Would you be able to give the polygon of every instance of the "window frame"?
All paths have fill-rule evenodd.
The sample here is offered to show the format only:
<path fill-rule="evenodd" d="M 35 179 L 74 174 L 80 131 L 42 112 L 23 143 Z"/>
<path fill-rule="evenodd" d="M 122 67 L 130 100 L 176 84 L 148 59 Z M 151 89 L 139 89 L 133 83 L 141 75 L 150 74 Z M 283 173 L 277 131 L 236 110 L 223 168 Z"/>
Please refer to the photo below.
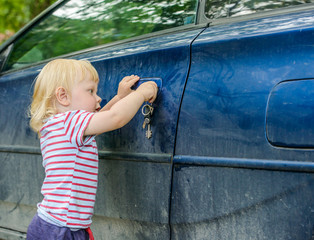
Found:
<path fill-rule="evenodd" d="M 62 57 L 65 58 L 73 57 L 77 55 L 113 46 L 155 37 L 165 35 L 198 29 L 202 29 L 217 25 L 227 24 L 274 16 L 277 16 L 304 11 L 310 11 L 314 9 L 314 3 L 310 3 L 276 9 L 263 12 L 259 12 L 241 16 L 228 18 L 208 19 L 205 14 L 205 5 L 207 0 L 198 0 L 196 8 L 196 18 L 195 23 L 181 26 L 159 31 L 138 36 L 122 40 L 120 40 L 84 49 L 36 62 L 17 69 L 2 70 L 5 65 L 7 60 L 10 56 L 10 54 L 14 48 L 14 43 L 26 34 L 32 27 L 36 25 L 49 14 L 69 1 L 70 0 L 58 0 L 22 28 L 12 37 L 0 46 L 0 76 L 10 73 L 33 67 L 50 61 L 53 59 Z"/>
<path fill-rule="evenodd" d="M 249 14 L 240 16 L 236 16 L 228 18 L 224 18 L 212 19 L 207 18 L 205 14 L 205 9 L 206 1 L 209 1 L 207 0 L 199 0 L 199 6 L 197 20 L 198 20 L 197 24 L 203 24 L 207 23 L 210 26 L 220 25 L 223 24 L 232 23 L 251 20 L 269 17 L 295 13 L 305 11 L 310 11 L 314 9 L 314 3 L 299 4 L 299 5 L 285 7 L 267 11 L 263 11 Z"/>
<path fill-rule="evenodd" d="M 130 42 L 146 39 L 152 38 L 158 36 L 166 35 L 174 33 L 177 33 L 200 28 L 204 28 L 207 24 L 197 24 L 199 13 L 199 4 L 200 0 L 196 4 L 196 8 L 195 23 L 180 26 L 150 33 L 137 36 L 104 44 L 87 48 L 50 58 L 40 61 L 32 63 L 16 69 L 3 70 L 4 66 L 5 66 L 7 61 L 10 57 L 12 50 L 14 51 L 14 43 L 24 36 L 26 34 L 35 26 L 37 25 L 50 14 L 59 8 L 71 0 L 59 0 L 53 4 L 32 20 L 26 25 L 22 28 L 12 37 L 0 46 L 0 76 L 9 73 L 18 71 L 29 68 L 46 63 L 54 59 L 62 57 L 63 58 L 67 58 L 75 56 L 81 54 L 94 51 L 98 49 L 101 49 Z"/>

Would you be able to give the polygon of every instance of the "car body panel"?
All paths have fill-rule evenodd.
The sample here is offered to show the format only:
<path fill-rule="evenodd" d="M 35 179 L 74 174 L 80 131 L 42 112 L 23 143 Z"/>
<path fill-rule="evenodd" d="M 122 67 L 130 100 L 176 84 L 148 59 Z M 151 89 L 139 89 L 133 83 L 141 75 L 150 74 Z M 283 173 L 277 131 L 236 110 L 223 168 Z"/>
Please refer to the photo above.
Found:
<path fill-rule="evenodd" d="M 169 215 L 172 163 L 176 126 L 180 102 L 188 72 L 190 61 L 190 44 L 203 29 L 197 29 L 189 32 L 175 33 L 114 46 L 75 56 L 76 59 L 86 59 L 92 62 L 100 76 L 99 95 L 103 100 L 102 106 L 111 99 L 116 93 L 119 81 L 126 75 L 137 74 L 142 77 L 157 77 L 162 79 L 162 88 L 158 97 L 154 104 L 154 110 L 151 127 L 153 132 L 153 138 L 148 140 L 145 136 L 145 131 L 142 127 L 144 116 L 139 111 L 132 121 L 121 129 L 101 135 L 97 137 L 100 161 L 99 184 L 95 209 L 95 220 L 92 228 L 97 239 L 166 239 L 170 238 Z M 8 137 L 0 139 L 0 161 L 3 166 L 1 174 L 1 201 L 8 203 L 16 203 L 23 212 L 24 217 L 17 231 L 25 232 L 30 220 L 35 212 L 37 202 L 41 201 L 40 186 L 44 177 L 38 140 L 35 133 L 30 130 L 28 123 L 27 111 L 32 93 L 33 81 L 43 65 L 20 71 L 9 73 L 0 77 L 0 87 L 3 94 L 1 100 L 1 117 L 1 128 L 2 134 Z M 13 219 L 17 208 L 10 209 L 7 204 L 1 204 L 1 210 L 6 218 L 1 218 L 0 223 L 3 228 L 15 229 L 11 221 L 6 221 L 7 218 Z M 21 175 L 17 179 L 11 172 Z M 23 174 L 18 173 L 23 169 Z M 31 183 L 36 179 L 36 184 Z M 34 176 L 34 179 L 27 176 Z M 106 225 L 105 229 L 102 224 Z"/>
<path fill-rule="evenodd" d="M 313 219 L 312 211 L 313 207 L 313 174 L 309 173 L 274 171 L 204 165 L 200 166 L 176 164 L 174 169 L 173 196 L 171 220 L 172 226 L 172 239 L 292 239 L 311 239 L 312 235 Z M 194 161 L 199 160 L 195 156 Z"/>
<path fill-rule="evenodd" d="M 99 184 L 92 227 L 96 239 L 256 239 L 313 239 L 314 154 L 311 135 L 304 136 L 297 128 L 293 129 L 302 140 L 302 145 L 297 138 L 291 143 L 277 138 L 291 133 L 288 128 L 278 135 L 278 127 L 290 125 L 286 119 L 287 109 L 283 107 L 285 100 L 297 87 L 285 83 L 307 83 L 297 95 L 307 96 L 305 100 L 295 98 L 292 102 L 293 117 L 298 118 L 295 124 L 304 132 L 313 130 L 308 117 L 307 125 L 303 125 L 300 116 L 312 116 L 311 88 L 314 75 L 314 12 L 304 4 L 298 11 L 297 7 L 255 14 L 210 22 L 202 13 L 198 11 L 198 21 L 207 24 L 181 27 L 108 44 L 61 56 L 65 58 L 88 59 L 99 73 L 100 81 L 98 92 L 104 106 L 116 93 L 119 81 L 126 75 L 136 74 L 144 78 L 157 78 L 162 80 L 162 87 L 155 103 L 152 121 L 152 139 L 146 139 L 141 110 L 124 128 L 97 136 L 99 155 Z M 2 134 L 0 140 L 0 238 L 17 239 L 25 238 L 28 225 L 36 211 L 36 205 L 42 198 L 40 190 L 44 175 L 38 137 L 30 130 L 27 112 L 31 99 L 34 79 L 47 61 L 43 61 L 20 69 L 0 73 L 0 129 Z M 7 57 L 6 49 L 1 46 L 0 61 Z M 24 34 L 23 30 L 9 41 L 8 46 Z M 199 9 L 204 10 L 205 1 L 199 1 Z M 24 30 L 35 26 L 37 19 Z M 55 9 L 56 5 L 45 13 Z"/>
<path fill-rule="evenodd" d="M 312 78 L 314 74 L 312 66 L 314 57 L 313 38 L 314 33 L 311 24 L 314 20 L 311 12 L 290 15 L 291 28 L 284 31 L 276 25 L 283 23 L 289 25 L 287 16 L 269 18 L 241 23 L 214 26 L 203 32 L 193 44 L 192 49 L 192 62 L 189 77 L 185 91 L 181 110 L 176 149 L 176 155 L 217 156 L 221 157 L 273 159 L 308 161 L 302 158 L 304 153 L 297 151 L 293 153 L 301 157 L 291 156 L 291 152 L 271 147 L 265 137 L 265 113 L 269 96 L 274 86 L 280 82 L 291 79 L 299 79 Z M 296 29 L 294 22 L 299 19 L 308 19 Z M 199 147 L 203 143 L 208 143 L 207 147 Z M 185 141 L 186 136 L 189 136 L 190 142 Z M 215 38 L 212 33 L 220 32 Z M 258 32 L 259 27 L 264 34 Z M 198 107 L 194 108 L 197 102 Z"/>
<path fill-rule="evenodd" d="M 311 79 L 314 75 L 314 47 L 313 11 L 309 11 L 222 25 L 213 26 L 205 30 L 192 45 L 191 68 L 184 95 L 180 112 L 174 161 L 173 184 L 173 198 L 171 209 L 172 239 L 312 239 L 314 223 L 313 215 L 314 177 L 314 151 L 310 149 L 296 149 L 292 146 L 288 147 L 276 147 L 270 144 L 266 136 L 266 113 L 270 94 L 275 86 L 283 81 L 297 79 Z M 308 113 L 309 105 L 294 104 L 296 113 Z M 279 115 L 276 120 L 286 122 L 285 115 Z M 277 110 L 272 108 L 273 115 Z M 292 131 L 286 128 L 285 133 Z M 312 88 L 306 93 L 310 95 Z"/>

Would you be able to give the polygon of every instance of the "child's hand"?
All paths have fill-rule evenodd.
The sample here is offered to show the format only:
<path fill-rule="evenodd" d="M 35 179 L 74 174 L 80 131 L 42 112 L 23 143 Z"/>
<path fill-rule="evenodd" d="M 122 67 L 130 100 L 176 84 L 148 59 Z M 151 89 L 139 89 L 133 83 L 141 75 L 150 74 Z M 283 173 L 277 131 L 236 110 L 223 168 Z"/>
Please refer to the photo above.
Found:
<path fill-rule="evenodd" d="M 121 99 L 125 97 L 130 94 L 133 90 L 131 88 L 140 78 L 136 75 L 130 75 L 132 76 L 127 76 L 123 78 L 119 84 L 117 96 Z"/>
<path fill-rule="evenodd" d="M 142 93 L 144 97 L 145 101 L 149 101 L 150 103 L 154 102 L 157 96 L 158 88 L 156 83 L 152 81 L 151 81 L 141 84 L 136 90 L 136 91 Z"/>

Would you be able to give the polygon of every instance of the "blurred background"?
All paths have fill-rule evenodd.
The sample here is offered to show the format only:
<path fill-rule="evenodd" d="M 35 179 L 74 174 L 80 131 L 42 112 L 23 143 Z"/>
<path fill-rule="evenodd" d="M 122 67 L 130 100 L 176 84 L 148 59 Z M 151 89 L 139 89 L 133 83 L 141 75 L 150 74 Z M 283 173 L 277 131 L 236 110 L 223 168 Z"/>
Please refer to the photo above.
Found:
<path fill-rule="evenodd" d="M 8 39 L 15 33 L 32 19 L 45 9 L 57 0 L 0 0 L 0 45 Z"/>

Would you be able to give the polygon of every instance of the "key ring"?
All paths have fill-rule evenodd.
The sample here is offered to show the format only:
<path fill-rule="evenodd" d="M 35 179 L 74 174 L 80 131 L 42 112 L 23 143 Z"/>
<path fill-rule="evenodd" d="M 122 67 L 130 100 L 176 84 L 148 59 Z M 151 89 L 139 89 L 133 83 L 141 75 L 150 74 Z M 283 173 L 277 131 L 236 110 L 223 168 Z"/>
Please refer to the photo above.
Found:
<path fill-rule="evenodd" d="M 142 108 L 142 115 L 146 117 L 147 116 L 151 114 L 152 114 L 153 110 L 153 107 L 148 104 L 145 104 Z"/>

